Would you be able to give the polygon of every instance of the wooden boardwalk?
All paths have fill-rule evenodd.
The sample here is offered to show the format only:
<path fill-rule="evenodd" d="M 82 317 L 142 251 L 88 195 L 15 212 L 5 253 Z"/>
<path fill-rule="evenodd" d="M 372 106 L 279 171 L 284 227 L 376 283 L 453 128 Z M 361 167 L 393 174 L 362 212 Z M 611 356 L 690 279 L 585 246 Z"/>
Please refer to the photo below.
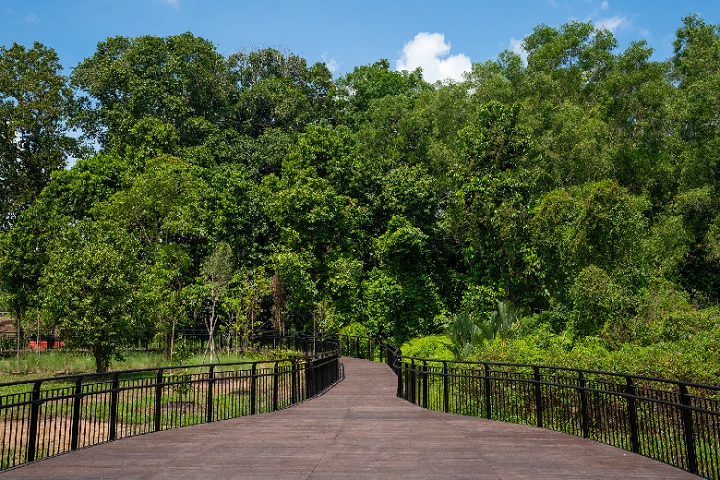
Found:
<path fill-rule="evenodd" d="M 424 410 L 395 397 L 396 379 L 389 368 L 382 364 L 343 357 L 346 379 L 320 397 L 282 411 L 172 430 L 125 439 L 48 459 L 0 474 L 0 480 L 21 479 L 306 479 L 588 479 L 648 479 L 661 480 L 698 478 L 680 470 L 628 452 L 577 437 L 541 429 Z"/>

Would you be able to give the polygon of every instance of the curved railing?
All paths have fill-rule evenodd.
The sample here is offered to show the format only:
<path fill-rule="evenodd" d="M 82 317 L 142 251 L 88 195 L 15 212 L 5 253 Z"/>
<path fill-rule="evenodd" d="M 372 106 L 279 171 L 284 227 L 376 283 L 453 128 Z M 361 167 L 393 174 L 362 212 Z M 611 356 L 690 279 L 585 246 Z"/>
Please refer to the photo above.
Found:
<path fill-rule="evenodd" d="M 319 394 L 339 380 L 339 344 L 337 339 L 294 336 L 264 336 L 254 339 L 257 346 L 301 352 L 301 356 L 287 356 L 281 359 L 120 371 L 103 374 L 86 374 L 0 384 L 0 470 L 85 447 L 132 436 L 178 427 L 273 411 L 298 403 Z"/>
<path fill-rule="evenodd" d="M 465 362 L 406 357 L 394 345 L 361 337 L 341 337 L 342 353 L 349 356 L 387 362 L 398 377 L 398 396 L 427 409 L 541 427 L 591 439 L 646 456 L 707 478 L 720 479 L 720 387 L 649 377 L 579 369 L 533 365 L 486 362 Z"/>

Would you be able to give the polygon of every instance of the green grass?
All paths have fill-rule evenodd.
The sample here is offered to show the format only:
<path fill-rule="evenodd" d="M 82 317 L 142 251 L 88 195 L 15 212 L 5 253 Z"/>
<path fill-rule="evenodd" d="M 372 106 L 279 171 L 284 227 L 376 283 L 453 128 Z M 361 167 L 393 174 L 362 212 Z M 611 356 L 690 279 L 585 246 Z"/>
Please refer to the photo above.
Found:
<path fill-rule="evenodd" d="M 12 382 L 94 372 L 95 368 L 94 358 L 86 353 L 66 351 L 41 351 L 39 352 L 26 352 L 20 355 L 19 366 L 16 356 L 0 358 L 0 383 Z M 129 351 L 123 360 L 111 362 L 109 371 L 114 371 L 164 367 L 169 365 L 163 353 Z M 227 363 L 285 358 L 291 355 L 299 356 L 299 352 L 285 351 L 275 352 L 219 352 L 214 363 Z M 198 353 L 181 362 L 185 366 L 194 366 L 211 363 L 209 356 Z"/>

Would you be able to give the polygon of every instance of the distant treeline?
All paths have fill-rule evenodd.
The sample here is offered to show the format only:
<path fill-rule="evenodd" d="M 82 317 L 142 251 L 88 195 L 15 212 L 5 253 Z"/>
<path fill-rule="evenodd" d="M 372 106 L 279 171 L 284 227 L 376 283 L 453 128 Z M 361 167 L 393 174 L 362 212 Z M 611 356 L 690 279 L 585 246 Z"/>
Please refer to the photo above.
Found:
<path fill-rule="evenodd" d="M 517 312 L 516 332 L 561 335 L 571 347 L 589 337 L 609 350 L 671 342 L 720 340 L 717 305 L 720 294 L 720 28 L 691 15 L 680 23 L 671 59 L 656 62 L 646 41 L 633 42 L 622 52 L 611 32 L 576 21 L 557 28 L 540 25 L 523 42 L 528 61 L 507 50 L 488 62 L 475 64 L 462 83 L 428 84 L 419 72 L 392 71 L 386 59 L 356 69 L 335 80 L 324 63 L 311 64 L 291 53 L 265 49 L 222 56 L 211 42 L 188 33 L 169 37 L 108 38 L 66 78 L 52 49 L 37 43 L 30 49 L 17 44 L 0 49 L 0 284 L 6 308 L 28 328 L 52 330 L 95 352 L 100 371 L 135 333 L 152 329 L 172 340 L 181 328 L 192 327 L 248 333 L 261 326 L 304 332 L 332 332 L 359 323 L 373 336 L 394 338 L 395 343 L 442 332 L 459 314 L 481 319 L 510 306 Z M 65 169 L 69 158 L 79 158 L 72 168 Z"/>

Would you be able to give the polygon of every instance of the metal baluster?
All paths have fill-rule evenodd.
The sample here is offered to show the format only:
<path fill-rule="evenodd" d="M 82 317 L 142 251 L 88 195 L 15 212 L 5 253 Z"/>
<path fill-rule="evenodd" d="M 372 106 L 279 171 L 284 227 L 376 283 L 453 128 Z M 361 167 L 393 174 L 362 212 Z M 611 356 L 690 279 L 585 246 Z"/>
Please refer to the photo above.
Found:
<path fill-rule="evenodd" d="M 539 428 L 543 428 L 543 412 L 542 397 L 541 378 L 538 365 L 533 367 L 534 373 L 534 379 L 535 393 L 536 407 L 537 425 Z"/>
<path fill-rule="evenodd" d="M 159 369 L 156 376 L 155 393 L 155 402 L 154 425 L 154 431 L 160 431 L 161 429 L 162 398 L 163 384 L 163 369 Z"/>
<path fill-rule="evenodd" d="M 73 413 L 71 429 L 71 450 L 75 450 L 78 448 L 79 438 L 79 429 L 81 408 L 82 396 L 82 383 L 83 377 L 81 376 L 76 379 L 76 383 L 73 398 Z"/>
<path fill-rule="evenodd" d="M 306 391 L 306 399 L 311 398 L 313 394 L 312 392 L 313 384 L 312 374 L 314 367 L 314 361 L 311 357 L 304 363 L 305 369 Z"/>
<path fill-rule="evenodd" d="M 295 357 L 291 357 L 291 405 L 294 405 L 297 401 L 297 373 L 298 375 L 297 368 L 297 362 Z"/>
<path fill-rule="evenodd" d="M 411 384 L 410 393 L 411 391 L 411 397 L 410 402 L 412 403 L 416 403 L 416 377 L 417 377 L 416 373 L 416 369 L 414 359 L 411 359 L 411 370 L 410 374 Z"/>
<path fill-rule="evenodd" d="M 688 471 L 694 474 L 698 474 L 697 454 L 695 444 L 693 422 L 691 406 L 691 399 L 685 384 L 679 384 L 682 408 L 683 429 L 685 439 Z"/>
<path fill-rule="evenodd" d="M 640 450 L 638 431 L 638 422 L 635 396 L 636 392 L 632 377 L 626 375 L 626 392 L 629 396 L 627 397 L 629 418 L 631 433 L 631 439 L 632 451 L 639 454 Z"/>
<path fill-rule="evenodd" d="M 491 392 L 490 371 L 490 367 L 488 364 L 484 364 L 484 373 L 485 395 L 486 418 L 491 420 L 492 416 L 492 399 Z"/>
<path fill-rule="evenodd" d="M 113 380 L 111 390 L 111 403 L 110 408 L 109 431 L 108 440 L 112 441 L 116 439 L 117 408 L 118 403 L 119 383 L 119 374 L 117 373 L 113 375 Z"/>
<path fill-rule="evenodd" d="M 427 362 L 423 360 L 423 364 L 421 376 L 422 389 L 423 401 L 423 407 L 427 409 L 428 407 L 428 371 Z"/>
<path fill-rule="evenodd" d="M 29 429 L 29 435 L 27 455 L 26 461 L 29 462 L 35 461 L 36 456 L 37 438 L 40 402 L 40 392 L 42 381 L 38 381 L 34 383 L 31 399 L 31 413 Z"/>
<path fill-rule="evenodd" d="M 445 413 L 449 413 L 449 375 L 447 363 L 446 361 L 443 361 L 443 410 Z"/>
<path fill-rule="evenodd" d="M 583 372 L 579 372 L 579 386 L 580 420 L 580 424 L 583 438 L 590 438 L 589 430 L 588 407 L 587 403 L 586 382 Z"/>
<path fill-rule="evenodd" d="M 276 361 L 274 365 L 273 372 L 273 411 L 278 411 L 278 404 L 279 382 L 279 371 L 278 362 Z"/>
<path fill-rule="evenodd" d="M 255 415 L 256 413 L 257 376 L 257 364 L 253 362 L 251 369 L 251 381 L 250 404 L 250 415 Z"/>
<path fill-rule="evenodd" d="M 211 364 L 209 367 L 207 386 L 206 414 L 206 422 L 208 423 L 213 422 L 213 395 L 215 379 L 214 370 L 215 365 Z"/>

